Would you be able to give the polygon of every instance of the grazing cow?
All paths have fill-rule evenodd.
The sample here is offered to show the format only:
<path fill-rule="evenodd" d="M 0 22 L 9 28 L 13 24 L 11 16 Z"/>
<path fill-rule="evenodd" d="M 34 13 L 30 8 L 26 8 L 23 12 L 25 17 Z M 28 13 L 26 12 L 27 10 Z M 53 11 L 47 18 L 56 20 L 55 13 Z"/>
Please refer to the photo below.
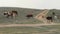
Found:
<path fill-rule="evenodd" d="M 26 15 L 27 18 L 30 18 L 34 16 L 31 14 Z"/>
<path fill-rule="evenodd" d="M 49 21 L 46 22 L 52 22 L 53 20 L 51 16 L 49 16 L 45 18 Z"/>
<path fill-rule="evenodd" d="M 18 14 L 18 12 L 16 11 L 12 11 L 11 13 L 14 19 Z"/>
<path fill-rule="evenodd" d="M 10 17 L 15 18 L 18 13 L 16 12 L 18 11 L 12 11 L 10 12 L 4 12 L 4 16 L 5 14 L 8 19 Z"/>

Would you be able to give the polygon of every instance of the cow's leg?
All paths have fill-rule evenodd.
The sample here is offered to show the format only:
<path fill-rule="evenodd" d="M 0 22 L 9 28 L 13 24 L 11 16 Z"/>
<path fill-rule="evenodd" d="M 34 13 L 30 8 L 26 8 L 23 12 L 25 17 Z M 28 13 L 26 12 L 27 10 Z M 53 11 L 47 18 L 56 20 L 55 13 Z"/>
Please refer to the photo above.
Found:
<path fill-rule="evenodd" d="M 53 22 L 53 20 L 50 21 Z"/>
<path fill-rule="evenodd" d="M 51 20 L 49 20 L 49 25 L 51 22 Z"/>
<path fill-rule="evenodd" d="M 52 23 L 50 19 L 48 23 L 51 24 Z"/>
<path fill-rule="evenodd" d="M 50 20 L 50 24 L 52 24 L 53 20 Z"/>
<path fill-rule="evenodd" d="M 47 24 L 49 22 L 47 19 Z"/>
<path fill-rule="evenodd" d="M 47 20 L 47 24 L 48 23 L 51 21 Z"/>
<path fill-rule="evenodd" d="M 50 23 L 51 21 L 52 20 L 47 20 L 47 23 Z"/>
<path fill-rule="evenodd" d="M 13 15 L 11 15 L 12 20 L 13 19 Z"/>
<path fill-rule="evenodd" d="M 12 15 L 11 13 L 11 18 L 15 18 L 14 19 L 16 18 L 16 14 L 14 12 Z"/>

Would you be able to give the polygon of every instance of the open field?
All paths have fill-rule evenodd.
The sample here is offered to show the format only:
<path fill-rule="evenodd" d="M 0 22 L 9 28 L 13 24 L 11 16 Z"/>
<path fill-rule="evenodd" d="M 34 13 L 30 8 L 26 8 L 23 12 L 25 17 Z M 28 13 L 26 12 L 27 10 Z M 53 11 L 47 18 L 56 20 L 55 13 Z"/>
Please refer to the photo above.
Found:
<path fill-rule="evenodd" d="M 34 16 L 34 17 L 41 12 L 43 11 L 41 10 L 33 9 L 29 9 L 23 8 L 25 9 L 21 8 L 17 8 L 7 7 L 0 7 L 0 34 L 60 34 L 60 26 L 59 22 L 60 24 L 60 19 L 56 19 L 59 20 L 54 22 L 56 24 L 42 24 L 43 22 L 38 20 L 34 18 L 27 19 L 26 16 L 28 13 L 32 12 Z M 18 17 L 17 15 L 16 19 L 6 18 L 3 14 L 4 11 L 11 11 L 14 10 L 18 11 Z M 56 13 L 56 14 L 60 14 L 60 10 L 52 10 L 51 12 L 51 9 L 50 11 L 47 15 L 47 16 L 50 15 L 51 15 L 52 11 L 53 11 Z"/>
<path fill-rule="evenodd" d="M 32 27 L 21 26 L 19 27 L 0 27 L 0 34 L 60 34 L 60 25 L 47 25 L 49 26 L 44 26 Z"/>

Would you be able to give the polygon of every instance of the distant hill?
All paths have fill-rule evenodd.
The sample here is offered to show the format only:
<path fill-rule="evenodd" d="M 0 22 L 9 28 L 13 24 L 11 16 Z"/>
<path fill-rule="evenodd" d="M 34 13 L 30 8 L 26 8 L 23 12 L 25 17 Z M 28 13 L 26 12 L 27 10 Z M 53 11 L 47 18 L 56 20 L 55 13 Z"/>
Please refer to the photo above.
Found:
<path fill-rule="evenodd" d="M 0 24 L 15 24 L 13 23 L 18 24 L 34 24 L 39 23 L 43 23 L 43 22 L 38 20 L 34 18 L 27 19 L 26 16 L 27 14 L 32 13 L 33 13 L 34 17 L 38 14 L 42 12 L 42 10 L 45 10 L 43 9 L 34 9 L 26 8 L 14 7 L 0 7 Z M 3 15 L 3 12 L 8 11 L 13 11 L 11 10 L 16 10 L 18 13 L 18 17 L 17 15 L 16 19 L 10 19 L 12 18 L 8 19 Z M 58 15 L 60 15 L 60 10 L 56 9 L 47 9 L 49 10 L 49 14 L 48 12 L 47 17 L 48 15 L 52 15 L 52 12 L 54 12 Z M 59 21 L 54 21 L 57 23 L 58 22 L 59 24 L 60 20 L 60 19 L 56 19 Z"/>
<path fill-rule="evenodd" d="M 11 24 L 16 23 L 20 24 L 18 23 L 23 24 L 27 24 L 31 23 L 29 24 L 40 23 L 41 22 L 42 24 L 42 21 L 36 20 L 35 18 L 27 19 L 26 16 L 28 13 L 33 13 L 34 17 L 35 16 L 41 12 L 43 11 L 39 9 L 34 9 L 24 8 L 12 7 L 0 7 L 0 23 L 7 24 L 11 23 Z M 16 10 L 18 13 L 18 17 L 17 15 L 16 19 L 7 19 L 3 14 L 3 12 L 8 11 L 13 11 L 11 10 Z"/>

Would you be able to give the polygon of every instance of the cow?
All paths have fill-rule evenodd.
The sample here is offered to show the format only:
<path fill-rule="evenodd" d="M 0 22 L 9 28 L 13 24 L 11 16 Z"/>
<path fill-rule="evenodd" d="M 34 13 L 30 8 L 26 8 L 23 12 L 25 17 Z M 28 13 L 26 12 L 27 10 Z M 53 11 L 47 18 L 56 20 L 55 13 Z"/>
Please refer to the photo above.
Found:
<path fill-rule="evenodd" d="M 11 12 L 15 14 L 18 15 L 18 12 L 16 11 L 13 11 Z"/>
<path fill-rule="evenodd" d="M 26 15 L 27 18 L 29 18 L 33 17 L 33 14 L 30 14 Z"/>
<path fill-rule="evenodd" d="M 51 16 L 47 16 L 47 18 L 46 16 L 47 22 L 51 23 L 49 22 L 53 22 L 53 18 Z"/>
<path fill-rule="evenodd" d="M 7 18 L 12 17 L 10 18 L 15 18 L 16 16 L 17 15 L 18 15 L 17 11 L 12 11 L 10 12 L 4 12 L 4 14 Z"/>

